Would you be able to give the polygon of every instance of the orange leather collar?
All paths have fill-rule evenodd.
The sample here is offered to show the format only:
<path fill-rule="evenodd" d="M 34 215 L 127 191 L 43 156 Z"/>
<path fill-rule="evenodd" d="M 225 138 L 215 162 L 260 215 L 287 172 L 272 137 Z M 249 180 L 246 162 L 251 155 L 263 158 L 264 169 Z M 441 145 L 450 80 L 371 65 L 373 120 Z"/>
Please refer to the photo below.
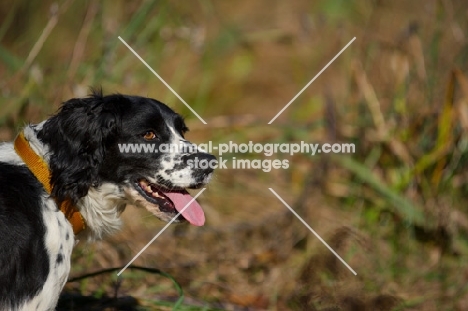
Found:
<path fill-rule="evenodd" d="M 17 153 L 22 159 L 33 174 L 44 187 L 48 194 L 50 194 L 52 188 L 50 184 L 50 171 L 46 162 L 37 154 L 33 150 L 26 139 L 23 132 L 20 133 L 14 141 L 14 147 Z M 65 215 L 68 220 L 71 224 L 75 235 L 77 234 L 86 228 L 85 222 L 81 214 L 78 210 L 72 203 L 70 200 L 66 200 L 60 204 L 60 209 Z"/>

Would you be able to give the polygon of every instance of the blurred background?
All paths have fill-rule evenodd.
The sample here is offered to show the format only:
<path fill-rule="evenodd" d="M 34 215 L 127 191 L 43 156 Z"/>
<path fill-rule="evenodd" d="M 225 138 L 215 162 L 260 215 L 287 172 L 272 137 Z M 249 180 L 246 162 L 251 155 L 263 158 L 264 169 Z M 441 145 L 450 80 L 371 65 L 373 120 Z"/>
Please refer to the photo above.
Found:
<path fill-rule="evenodd" d="M 355 155 L 276 155 L 290 161 L 290 167 L 265 173 L 261 170 L 218 170 L 207 190 L 198 198 L 207 216 L 206 226 L 171 225 L 134 263 L 162 271 L 129 269 L 118 279 L 115 272 L 90 276 L 85 274 L 124 265 L 165 225 L 147 212 L 129 206 L 123 216 L 124 224 L 122 232 L 93 245 L 81 240 L 75 249 L 70 278 L 85 276 L 66 285 L 58 310 L 468 310 L 468 216 L 467 212 L 468 178 L 468 2 L 464 0 L 390 1 L 378 0 L 350 1 L 342 0 L 246 1 L 109 1 L 2 1 L 0 11 L 0 141 L 11 140 L 25 123 L 42 121 L 69 98 L 86 96 L 92 87 L 102 87 L 105 94 L 116 93 L 143 95 L 161 100 L 186 117 L 189 128 L 188 139 L 196 143 L 249 142 L 344 142 L 357 144 Z M 357 273 L 356 277 L 271 194 L 269 186 L 285 199 Z M 208 122 L 204 125 L 117 39 L 119 35 Z M 357 40 L 271 125 L 266 124 L 355 36 Z"/>

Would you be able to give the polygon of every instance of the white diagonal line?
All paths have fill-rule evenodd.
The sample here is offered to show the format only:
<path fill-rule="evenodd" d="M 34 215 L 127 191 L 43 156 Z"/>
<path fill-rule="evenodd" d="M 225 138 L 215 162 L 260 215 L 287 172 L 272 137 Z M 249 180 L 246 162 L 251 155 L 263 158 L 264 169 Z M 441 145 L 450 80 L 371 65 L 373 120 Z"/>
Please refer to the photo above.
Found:
<path fill-rule="evenodd" d="M 302 92 L 310 86 L 328 67 L 330 65 L 338 58 L 340 54 L 346 50 L 356 38 L 355 36 L 335 57 L 312 79 L 284 108 L 279 112 L 277 114 L 268 124 L 270 124 L 294 102 L 302 93 Z"/>
<path fill-rule="evenodd" d="M 354 275 L 358 275 L 357 274 L 340 256 L 322 239 L 305 221 L 287 204 L 272 188 L 267 188 L 291 211 L 311 232 L 335 255 Z"/>
<path fill-rule="evenodd" d="M 168 222 L 152 240 L 146 244 L 146 246 L 136 255 L 134 257 L 117 275 L 119 276 L 148 248 L 171 224 L 173 222 L 180 216 L 191 203 L 195 201 L 195 199 L 207 188 L 202 188 L 186 205 L 175 217 Z"/>
<path fill-rule="evenodd" d="M 183 103 L 184 103 L 187 108 L 195 115 L 199 118 L 202 123 L 206 125 L 207 124 L 195 110 L 189 105 L 184 101 L 184 99 L 179 96 L 163 78 L 146 63 L 130 46 L 119 36 L 120 41 L 125 45 L 126 45 L 129 50 L 148 68 L 166 87 Z"/>

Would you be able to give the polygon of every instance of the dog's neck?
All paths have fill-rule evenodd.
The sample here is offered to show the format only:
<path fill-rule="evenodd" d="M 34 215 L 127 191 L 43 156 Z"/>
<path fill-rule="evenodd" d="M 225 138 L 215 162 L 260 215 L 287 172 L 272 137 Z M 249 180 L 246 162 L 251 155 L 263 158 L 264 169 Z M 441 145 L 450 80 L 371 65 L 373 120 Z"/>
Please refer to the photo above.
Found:
<path fill-rule="evenodd" d="M 21 158 L 25 164 L 35 177 L 41 183 L 48 194 L 51 194 L 50 175 L 50 171 L 47 164 L 31 147 L 29 141 L 25 137 L 24 131 L 21 131 L 14 141 L 14 147 L 16 152 Z M 79 233 L 87 227 L 81 214 L 69 199 L 61 202 L 57 202 L 59 208 L 65 215 L 72 226 L 75 235 Z"/>
<path fill-rule="evenodd" d="M 88 194 L 79 200 L 77 204 L 83 216 L 86 220 L 89 230 L 83 231 L 89 240 L 94 240 L 102 239 L 105 236 L 110 235 L 119 231 L 121 224 L 120 216 L 127 204 L 125 196 L 121 190 L 117 185 L 109 183 L 104 183 L 98 187 L 93 187 L 89 189 Z"/>
<path fill-rule="evenodd" d="M 118 231 L 121 225 L 120 215 L 125 208 L 125 197 L 122 191 L 116 185 L 104 182 L 101 186 L 90 188 L 87 195 L 80 199 L 76 204 L 76 208 L 79 212 L 86 225 L 86 229 L 79 235 L 91 240 L 100 239 L 105 236 L 114 233 Z M 42 143 L 37 137 L 37 133 L 41 130 L 44 122 L 39 124 L 26 126 L 23 131 L 25 137 L 32 151 L 36 154 L 46 163 L 49 161 L 51 153 L 47 145 Z M 75 235 L 77 233 L 74 228 Z"/>

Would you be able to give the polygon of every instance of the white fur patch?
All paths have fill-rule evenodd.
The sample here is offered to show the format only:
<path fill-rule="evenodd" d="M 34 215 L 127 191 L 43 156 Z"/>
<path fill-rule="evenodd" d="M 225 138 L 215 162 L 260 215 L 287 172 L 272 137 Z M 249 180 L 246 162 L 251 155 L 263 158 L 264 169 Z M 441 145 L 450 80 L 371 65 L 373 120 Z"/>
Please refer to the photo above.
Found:
<path fill-rule="evenodd" d="M 71 262 L 71 255 L 74 245 L 74 235 L 71 225 L 60 210 L 58 210 L 54 200 L 47 196 L 42 198 L 42 211 L 43 221 L 46 225 L 45 241 L 45 245 L 49 259 L 49 273 L 42 289 L 34 298 L 30 300 L 20 307 L 20 310 L 28 311 L 31 310 L 54 310 L 58 300 L 60 293 L 68 278 Z"/>
<path fill-rule="evenodd" d="M 50 158 L 50 152 L 48 146 L 43 144 L 37 137 L 37 131 L 39 131 L 43 126 L 45 122 L 45 121 L 42 122 L 36 125 L 30 125 L 26 127 L 23 129 L 24 135 L 26 139 L 29 143 L 34 152 L 44 159 L 44 161 L 48 163 Z"/>
<path fill-rule="evenodd" d="M 14 165 L 24 165 L 24 163 L 15 151 L 14 148 L 13 143 L 9 142 L 10 143 L 1 143 L 0 146 L 0 162 L 8 163 Z"/>
<path fill-rule="evenodd" d="M 187 153 L 171 153 L 173 154 L 168 154 L 165 158 L 161 160 L 161 168 L 155 177 L 156 181 L 158 176 L 163 179 L 169 181 L 176 186 L 182 188 L 186 188 L 192 186 L 196 181 L 192 174 L 194 169 L 186 164 L 180 169 L 168 173 L 165 171 L 171 171 L 177 166 L 181 166 L 183 163 L 182 157 L 189 154 Z M 167 125 L 172 134 L 171 140 L 170 144 L 178 146 L 185 144 L 190 145 L 192 144 L 186 140 L 169 124 Z"/>
<path fill-rule="evenodd" d="M 44 158 L 47 163 L 49 156 L 49 152 L 47 147 L 39 141 L 36 135 L 36 131 L 42 127 L 44 122 L 37 125 L 29 125 L 24 128 L 24 134 L 26 139 L 30 144 L 31 148 L 39 155 Z M 8 163 L 14 165 L 25 165 L 20 156 L 16 152 L 14 148 L 14 144 L 11 142 L 7 142 L 5 143 L 0 143 L 0 162 Z"/>
<path fill-rule="evenodd" d="M 90 188 L 87 195 L 78 202 L 77 206 L 86 222 L 87 229 L 82 233 L 90 240 L 96 240 L 116 232 L 120 229 L 121 225 L 120 214 L 124 211 L 125 207 L 128 202 L 125 197 L 125 195 L 117 185 L 110 183 L 105 183 L 97 188 Z"/>

